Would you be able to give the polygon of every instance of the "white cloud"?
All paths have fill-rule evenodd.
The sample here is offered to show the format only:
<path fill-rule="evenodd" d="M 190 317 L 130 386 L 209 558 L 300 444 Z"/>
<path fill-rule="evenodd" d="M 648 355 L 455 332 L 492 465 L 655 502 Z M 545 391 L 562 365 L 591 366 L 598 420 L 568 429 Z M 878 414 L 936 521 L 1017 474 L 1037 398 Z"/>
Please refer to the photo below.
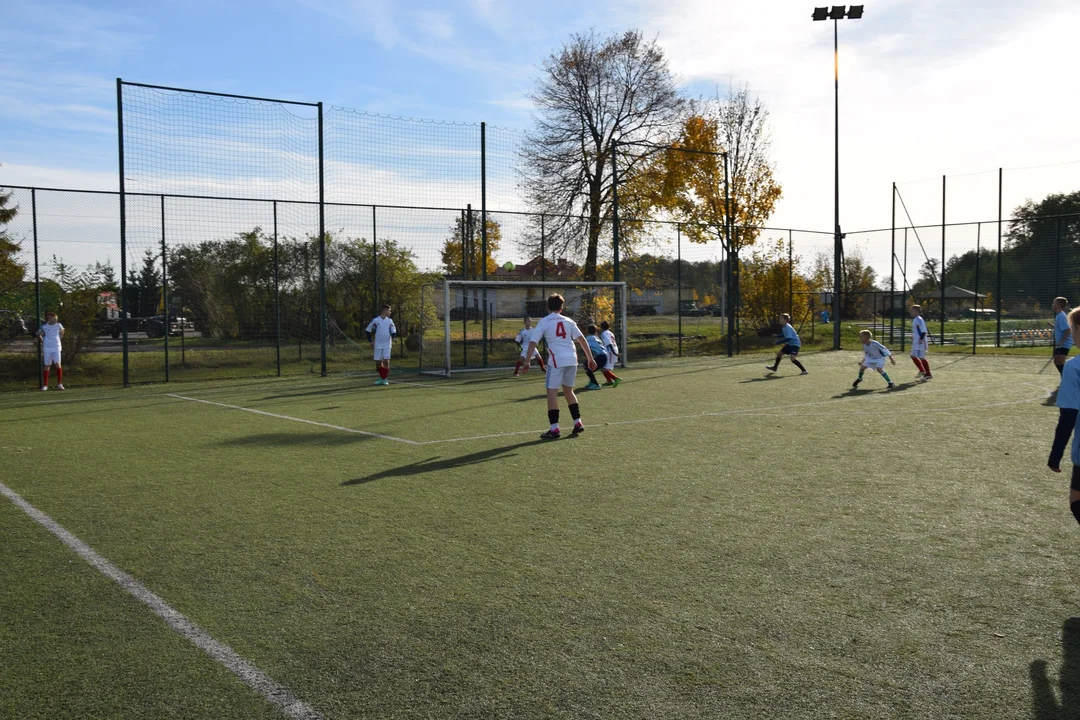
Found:
<path fill-rule="evenodd" d="M 15 185 L 42 187 L 65 188 L 75 188 L 83 190 L 118 190 L 118 177 L 116 173 L 73 169 L 72 168 L 3 163 L 0 167 L 0 188 Z"/>
<path fill-rule="evenodd" d="M 1080 96 L 1070 91 L 1077 62 L 1075 38 L 1080 32 L 1080 15 L 1070 3 L 1057 0 L 1041 4 L 1036 12 L 1022 5 L 954 0 L 915 3 L 899 0 L 881 0 L 868 6 L 864 20 L 840 22 L 841 213 L 844 229 L 890 226 L 890 182 L 903 178 L 938 177 L 924 189 L 912 187 L 908 204 L 916 221 L 940 221 L 940 175 L 992 169 L 1000 165 L 1029 165 L 1080 159 L 1080 134 L 1074 129 L 1080 112 Z M 797 0 L 769 3 L 767 15 L 758 3 L 722 4 L 710 0 L 612 1 L 612 10 L 649 34 L 657 33 L 675 72 L 696 87 L 750 84 L 770 108 L 774 132 L 774 154 L 785 193 L 771 224 L 827 230 L 832 227 L 833 137 L 832 27 L 809 20 L 810 5 Z M 949 196 L 949 221 L 996 217 L 996 172 L 988 192 L 984 177 L 955 178 Z M 1057 190 L 1080 190 L 1080 165 L 1055 173 Z M 874 263 L 888 268 L 888 250 L 882 256 L 874 246 Z"/>
<path fill-rule="evenodd" d="M 416 27 L 422 34 L 437 40 L 448 40 L 454 37 L 455 33 L 454 23 L 450 14 L 445 12 L 427 11 L 414 11 L 412 15 Z"/>

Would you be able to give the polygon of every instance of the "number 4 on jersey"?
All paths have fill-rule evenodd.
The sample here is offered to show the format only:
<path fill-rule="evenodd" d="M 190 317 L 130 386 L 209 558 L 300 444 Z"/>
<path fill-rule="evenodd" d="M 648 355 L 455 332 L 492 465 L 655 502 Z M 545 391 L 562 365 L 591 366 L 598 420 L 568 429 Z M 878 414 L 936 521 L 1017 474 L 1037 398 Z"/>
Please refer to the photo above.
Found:
<path fill-rule="evenodd" d="M 555 329 L 555 333 L 556 337 L 563 338 L 567 337 L 566 331 L 562 322 L 558 322 Z"/>

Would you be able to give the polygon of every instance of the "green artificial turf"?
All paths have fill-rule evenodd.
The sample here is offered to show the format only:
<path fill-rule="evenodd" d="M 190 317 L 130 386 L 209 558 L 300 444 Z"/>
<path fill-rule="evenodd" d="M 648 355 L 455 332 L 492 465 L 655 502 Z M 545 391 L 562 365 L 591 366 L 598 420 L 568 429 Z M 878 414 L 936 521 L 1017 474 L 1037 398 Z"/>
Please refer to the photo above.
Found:
<path fill-rule="evenodd" d="M 908 359 L 887 368 L 901 387 L 889 393 L 874 373 L 854 392 L 855 353 L 810 353 L 804 378 L 788 363 L 769 376 L 764 356 L 643 364 L 623 372 L 623 385 L 580 395 L 587 433 L 550 444 L 537 440 L 546 423 L 542 376 L 469 375 L 441 381 L 394 374 L 390 388 L 373 387 L 369 376 L 178 384 L 124 390 L 73 388 L 65 393 L 8 393 L 0 398 L 0 446 L 3 482 L 328 718 L 1049 718 L 1080 711 L 1077 696 L 1077 578 L 1073 551 L 1080 532 L 1066 506 L 1067 475 L 1052 475 L 1044 466 L 1058 412 L 1047 397 L 1059 378 L 1044 358 L 931 357 L 936 379 L 918 385 Z M 270 706 L 13 507 L 0 498 L 0 715 L 16 717 L 263 717 Z M 319 423 L 314 424 L 172 397 L 168 393 Z M 343 428 L 392 436 L 411 444 L 347 432 Z"/>

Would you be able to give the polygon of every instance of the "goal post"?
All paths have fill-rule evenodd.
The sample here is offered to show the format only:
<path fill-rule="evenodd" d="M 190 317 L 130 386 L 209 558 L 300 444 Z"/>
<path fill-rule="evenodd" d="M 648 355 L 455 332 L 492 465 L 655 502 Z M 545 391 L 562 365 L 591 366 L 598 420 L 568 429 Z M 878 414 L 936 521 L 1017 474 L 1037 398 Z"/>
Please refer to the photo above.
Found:
<path fill-rule="evenodd" d="M 513 368 L 520 352 L 514 340 L 523 325 L 523 318 L 529 315 L 535 322 L 547 314 L 546 301 L 550 294 L 559 293 L 567 300 L 563 313 L 584 329 L 588 325 L 609 321 L 620 347 L 619 367 L 625 367 L 627 360 L 627 283 L 562 281 L 535 282 L 522 280 L 506 281 L 495 280 L 481 281 L 448 279 L 422 290 L 425 302 L 433 305 L 427 314 L 437 319 L 423 327 L 421 370 L 425 373 L 450 377 L 453 373 Z"/>

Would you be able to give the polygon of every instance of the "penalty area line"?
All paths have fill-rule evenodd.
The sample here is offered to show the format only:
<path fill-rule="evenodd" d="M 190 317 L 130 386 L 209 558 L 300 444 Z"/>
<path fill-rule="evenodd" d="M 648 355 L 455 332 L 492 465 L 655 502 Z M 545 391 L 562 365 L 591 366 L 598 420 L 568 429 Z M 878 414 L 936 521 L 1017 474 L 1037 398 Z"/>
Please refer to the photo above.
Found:
<path fill-rule="evenodd" d="M 320 422 L 311 420 L 273 413 L 261 410 L 169 393 L 169 397 L 187 401 L 249 412 L 254 414 L 316 426 L 352 434 L 356 434 L 411 445 L 421 445 L 422 443 L 407 439 Z"/>
<path fill-rule="evenodd" d="M 227 645 L 215 639 L 204 630 L 128 574 L 110 562 L 4 484 L 0 482 L 0 493 L 102 574 L 115 582 L 124 590 L 145 605 L 170 627 L 232 673 L 250 688 L 262 696 L 286 717 L 297 720 L 322 720 L 323 716 L 293 695 L 291 691 L 274 681 Z"/>

